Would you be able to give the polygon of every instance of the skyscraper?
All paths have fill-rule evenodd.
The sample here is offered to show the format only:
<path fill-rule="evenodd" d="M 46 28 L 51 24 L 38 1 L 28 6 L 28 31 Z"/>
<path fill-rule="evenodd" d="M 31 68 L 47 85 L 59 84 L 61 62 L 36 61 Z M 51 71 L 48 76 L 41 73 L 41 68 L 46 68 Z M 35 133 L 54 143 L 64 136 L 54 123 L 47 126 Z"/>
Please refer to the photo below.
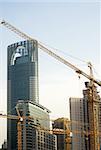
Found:
<path fill-rule="evenodd" d="M 8 114 L 16 114 L 15 106 L 16 106 L 18 100 L 29 100 L 33 102 L 39 103 L 39 97 L 38 78 L 38 46 L 37 41 L 23 41 L 21 42 L 15 43 L 11 45 L 8 46 L 8 50 L 7 61 L 8 65 L 7 72 L 8 75 L 7 80 L 7 110 Z M 17 146 L 17 140 L 16 135 L 17 137 L 16 121 L 14 120 L 8 120 L 7 123 L 7 136 L 8 150 L 16 150 Z"/>

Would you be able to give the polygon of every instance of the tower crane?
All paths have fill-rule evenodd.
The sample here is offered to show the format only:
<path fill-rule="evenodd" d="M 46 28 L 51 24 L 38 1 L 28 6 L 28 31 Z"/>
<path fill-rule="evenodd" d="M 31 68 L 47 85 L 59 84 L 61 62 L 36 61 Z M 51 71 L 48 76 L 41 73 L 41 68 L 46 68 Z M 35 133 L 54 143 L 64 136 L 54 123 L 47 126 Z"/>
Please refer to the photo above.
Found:
<path fill-rule="evenodd" d="M 96 86 L 93 84 L 98 84 L 96 85 L 101 86 L 101 81 L 96 80 L 92 75 L 92 74 L 89 75 L 71 63 L 66 60 L 60 56 L 53 52 L 54 51 L 50 49 L 41 42 L 37 40 L 38 41 L 38 48 L 39 48 L 60 62 L 69 67 L 77 73 L 85 77 L 90 80 L 91 86 L 92 87 L 90 91 L 91 93 L 91 97 L 93 97 L 89 99 L 89 110 L 90 114 L 89 115 L 91 118 L 89 124 L 90 122 L 90 127 L 91 127 L 93 132 L 93 136 L 91 136 L 91 142 L 92 140 L 91 144 L 90 142 L 91 150 L 97 150 L 99 149 L 95 146 L 98 144 L 100 143 L 95 144 L 97 143 L 95 142 L 98 142 L 98 135 L 97 137 L 98 130 L 98 126 L 96 122 L 97 120 L 98 122 L 98 112 L 97 108 L 98 104 L 98 100 L 96 100 L 93 93 L 94 89 L 93 87 Z M 4 20 L 1 20 L 0 23 L 0 25 L 2 25 L 6 27 L 7 28 L 21 37 L 27 40 L 31 40 L 32 41 L 37 39 L 35 39 L 33 38 L 24 33 L 9 23 Z M 91 65 L 90 68 L 91 70 Z M 96 106 L 96 110 L 95 108 Z M 93 127 L 92 125 L 93 123 Z"/>
<path fill-rule="evenodd" d="M 29 36 L 18 29 L 6 21 L 5 20 L 1 20 L 0 23 L 0 24 L 4 26 L 21 37 L 27 40 L 31 40 L 31 41 L 35 40 L 38 41 L 38 48 L 39 48 L 45 52 L 49 55 L 51 56 L 60 62 L 69 67 L 77 73 L 80 74 L 90 80 L 91 80 L 98 85 L 101 86 L 101 81 L 99 81 L 95 79 L 93 79 L 95 78 L 87 74 L 83 71 L 74 65 L 63 58 L 52 51 L 51 49 L 47 48 L 47 46 L 41 42 Z"/>
<path fill-rule="evenodd" d="M 22 150 L 22 129 L 23 117 L 21 117 L 19 111 L 17 107 L 16 106 L 17 115 L 19 116 L 13 115 L 0 114 L 0 118 L 5 118 L 13 120 L 17 120 L 17 140 L 18 146 L 18 150 Z"/>
<path fill-rule="evenodd" d="M 73 135 L 74 133 L 77 134 L 81 134 L 81 131 L 77 130 L 75 130 L 71 131 L 68 127 L 69 124 L 69 127 L 71 123 L 77 123 L 77 124 L 79 123 L 75 121 L 71 121 L 67 120 L 69 121 L 64 121 L 64 129 L 56 128 L 52 129 L 48 130 L 50 129 L 45 129 L 39 126 L 33 125 L 33 127 L 34 127 L 38 130 L 40 130 L 44 132 L 50 132 L 48 133 L 59 135 L 57 134 L 61 135 L 65 135 L 65 144 L 67 145 L 66 150 L 71 150 L 71 138 L 73 138 L 69 135 L 72 133 Z M 33 117 L 31 116 L 21 116 L 19 112 L 18 108 L 16 108 L 17 113 L 17 117 L 16 115 L 11 115 L 1 114 L 0 112 L 0 118 L 5 118 L 13 120 L 18 120 L 17 123 L 17 136 L 18 146 L 18 150 L 22 150 L 22 138 L 23 134 L 22 136 L 23 129 L 23 125 L 24 121 L 23 120 L 27 118 L 28 119 L 33 119 Z M 87 134 L 92 134 L 93 137 L 93 135 L 91 131 L 87 132 L 85 130 L 85 133 L 83 133 L 84 135 Z M 76 143 L 77 141 L 78 143 L 78 139 L 74 139 Z M 54 122 L 54 121 L 52 118 L 50 121 Z M 84 125 L 83 124 L 82 125 L 80 121 L 80 126 Z M 43 118 L 44 119 L 42 120 L 46 120 L 46 118 Z M 101 133 L 99 132 L 98 134 L 100 135 Z M 38 118 L 38 119 L 42 119 L 42 118 Z"/>
<path fill-rule="evenodd" d="M 18 132 L 17 136 L 18 134 L 17 140 L 18 138 L 18 150 L 22 150 L 22 129 L 23 117 L 21 117 L 18 107 L 16 105 L 15 109 L 16 107 L 16 111 L 19 119 L 17 125 L 17 134 Z"/>
<path fill-rule="evenodd" d="M 99 102 L 100 98 L 97 92 L 97 89 L 93 81 L 94 80 L 90 80 L 90 82 L 86 85 L 87 91 L 87 98 L 88 104 L 87 102 L 88 106 L 87 104 L 88 115 L 89 129 L 91 130 L 91 134 L 89 134 L 89 138 L 90 148 L 92 150 L 100 150 L 100 146 L 99 135 L 99 114 L 98 116 L 99 112 Z M 93 79 L 93 74 L 92 65 L 89 61 L 88 66 L 90 70 L 90 75 Z"/>

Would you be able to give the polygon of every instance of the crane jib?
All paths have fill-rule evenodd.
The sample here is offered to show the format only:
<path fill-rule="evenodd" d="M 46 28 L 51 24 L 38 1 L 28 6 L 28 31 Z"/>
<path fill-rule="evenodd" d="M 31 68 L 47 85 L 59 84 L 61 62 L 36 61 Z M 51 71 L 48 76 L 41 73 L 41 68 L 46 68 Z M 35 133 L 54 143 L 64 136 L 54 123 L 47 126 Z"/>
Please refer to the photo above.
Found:
<path fill-rule="evenodd" d="M 63 58 L 55 53 L 51 50 L 47 48 L 44 44 L 40 44 L 42 43 L 38 41 L 38 47 L 48 54 L 56 59 L 62 63 L 66 65 L 72 69 L 77 73 L 82 75 L 95 83 L 100 86 L 101 86 L 101 81 L 98 81 L 90 76 L 90 75 L 87 74 L 83 71 L 78 68 L 74 65 Z M 1 24 L 8 28 L 10 30 L 15 33 L 21 37 L 26 39 L 27 40 L 36 40 L 37 42 L 37 40 L 29 36 L 18 29 L 10 24 L 4 20 L 1 20 L 0 23 Z"/>

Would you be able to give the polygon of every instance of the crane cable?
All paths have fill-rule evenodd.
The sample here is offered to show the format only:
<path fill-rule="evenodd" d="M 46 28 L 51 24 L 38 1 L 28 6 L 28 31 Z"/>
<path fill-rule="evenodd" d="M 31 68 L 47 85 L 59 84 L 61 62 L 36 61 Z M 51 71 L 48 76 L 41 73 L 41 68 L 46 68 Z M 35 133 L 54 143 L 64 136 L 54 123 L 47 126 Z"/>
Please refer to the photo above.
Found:
<path fill-rule="evenodd" d="M 60 56 L 56 54 L 50 49 L 48 48 L 44 45 L 43 44 L 42 42 L 38 41 L 38 48 L 42 49 L 42 50 L 48 54 L 53 57 L 57 60 L 64 64 L 72 69 L 77 73 L 82 75 L 90 80 L 91 80 L 100 86 L 101 86 L 101 81 L 98 81 L 93 78 L 89 75 L 87 74 L 83 71 L 78 68 L 74 65 L 69 62 Z M 21 37 L 26 39 L 29 40 L 34 41 L 32 40 L 36 41 L 37 40 L 33 38 L 22 32 L 18 29 L 13 26 L 7 22 L 3 20 L 1 22 L 0 20 L 0 24 L 4 25 L 6 27 L 17 34 Z"/>

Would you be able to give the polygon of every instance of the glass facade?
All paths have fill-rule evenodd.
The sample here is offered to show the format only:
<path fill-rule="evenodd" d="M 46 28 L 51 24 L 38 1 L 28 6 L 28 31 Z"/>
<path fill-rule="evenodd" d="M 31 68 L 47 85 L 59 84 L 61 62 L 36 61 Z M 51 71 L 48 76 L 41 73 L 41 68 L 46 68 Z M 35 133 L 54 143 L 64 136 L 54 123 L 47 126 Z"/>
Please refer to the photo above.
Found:
<path fill-rule="evenodd" d="M 86 102 L 84 106 L 84 103 L 83 98 L 71 98 L 69 99 L 70 105 L 70 114 L 71 126 L 72 136 L 73 134 L 72 139 L 72 150 L 78 149 L 82 150 L 86 150 L 85 143 L 84 127 L 84 107 L 88 106 L 86 104 Z"/>
<path fill-rule="evenodd" d="M 30 121 L 27 123 L 29 123 L 34 126 L 38 126 L 44 129 L 49 130 L 50 128 L 50 119 L 49 115 L 50 111 L 46 108 L 41 105 L 34 102 L 30 101 L 19 100 L 17 104 L 17 106 L 21 115 L 24 116 L 29 116 L 33 118 L 31 120 L 31 118 L 26 121 Z"/>
<path fill-rule="evenodd" d="M 27 116 L 27 118 L 23 120 L 21 124 L 22 132 L 21 131 L 22 136 L 21 140 L 22 146 L 22 150 L 40 150 L 38 149 L 45 150 L 56 150 L 56 136 L 51 134 L 45 131 L 50 129 L 50 122 L 49 113 L 50 111 L 46 108 L 39 104 L 39 96 L 38 75 L 38 45 L 37 41 L 23 41 L 21 42 L 15 43 L 9 46 L 8 47 L 8 52 L 7 61 L 8 65 L 7 72 L 8 76 L 7 77 L 7 110 L 8 114 L 14 115 L 18 115 L 15 108 L 17 106 L 22 116 Z M 7 149 L 10 150 L 17 150 L 18 148 L 18 140 L 19 133 L 17 124 L 18 120 L 16 120 L 12 119 L 12 120 L 8 119 L 7 122 Z M 39 130 L 39 128 L 44 130 L 43 131 Z M 32 116 L 29 119 L 28 116 Z"/>
<path fill-rule="evenodd" d="M 38 46 L 37 41 L 24 41 L 16 43 L 15 43 L 9 46 L 8 47 L 8 54 L 7 61 L 8 65 L 7 72 L 8 75 L 7 80 L 7 110 L 8 114 L 16 114 L 16 110 L 14 109 L 16 105 L 18 100 L 21 99 L 25 100 L 27 99 L 37 103 L 39 103 L 39 97 L 38 78 Z M 17 132 L 16 121 L 14 120 L 8 120 L 7 123 L 7 136 L 8 150 L 16 150 L 17 144 L 16 146 L 17 140 L 16 142 L 17 136 L 16 138 Z"/>
<path fill-rule="evenodd" d="M 19 100 L 21 101 L 18 101 L 17 107 L 22 117 L 25 116 L 26 116 L 24 120 L 23 119 L 22 128 L 22 149 L 25 150 L 57 150 L 56 141 L 56 136 L 52 134 L 51 135 L 49 131 L 50 129 L 50 122 L 49 113 L 50 111 L 41 105 L 30 101 Z"/>

